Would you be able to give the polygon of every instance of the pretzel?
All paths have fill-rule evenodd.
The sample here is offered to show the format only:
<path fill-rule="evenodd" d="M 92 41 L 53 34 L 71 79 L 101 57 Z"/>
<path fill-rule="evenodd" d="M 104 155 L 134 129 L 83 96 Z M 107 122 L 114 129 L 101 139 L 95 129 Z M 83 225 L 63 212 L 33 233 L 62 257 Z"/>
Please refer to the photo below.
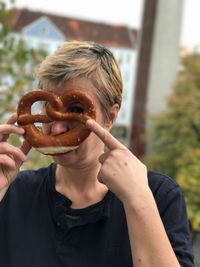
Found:
<path fill-rule="evenodd" d="M 90 131 L 85 124 L 88 119 L 96 119 L 96 112 L 93 100 L 89 95 L 77 89 L 71 89 L 67 90 L 61 95 L 55 93 L 55 92 L 44 90 L 37 89 L 39 90 L 34 90 L 24 95 L 20 100 L 18 104 L 17 111 L 18 117 L 17 121 L 18 125 L 22 126 L 25 130 L 24 138 L 34 147 L 40 152 L 46 155 L 53 155 L 62 154 L 70 151 L 77 148 L 89 135 Z M 75 121 L 79 122 L 74 128 L 66 132 L 59 135 L 48 135 L 41 132 L 41 131 L 33 124 L 37 122 L 46 123 L 54 122 L 52 121 Z M 37 101 L 45 101 L 47 102 L 45 115 L 39 114 L 31 114 L 31 106 Z M 64 111 L 69 107 L 76 103 L 81 104 L 82 111 L 81 113 Z"/>

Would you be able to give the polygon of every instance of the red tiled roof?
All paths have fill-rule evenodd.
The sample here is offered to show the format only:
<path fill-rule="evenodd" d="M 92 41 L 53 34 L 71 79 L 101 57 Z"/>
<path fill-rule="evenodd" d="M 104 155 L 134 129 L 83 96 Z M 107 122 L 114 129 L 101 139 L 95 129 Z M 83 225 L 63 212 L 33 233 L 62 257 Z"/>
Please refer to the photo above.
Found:
<path fill-rule="evenodd" d="M 43 16 L 48 17 L 59 29 L 63 33 L 67 40 L 88 40 L 110 46 L 119 47 L 134 48 L 137 44 L 137 30 L 128 27 L 123 25 L 114 25 L 102 23 L 93 22 L 89 21 L 55 15 L 50 14 L 42 12 L 33 11 L 25 9 L 13 9 L 13 15 L 10 21 L 11 26 L 19 33 L 24 27 L 38 19 Z"/>

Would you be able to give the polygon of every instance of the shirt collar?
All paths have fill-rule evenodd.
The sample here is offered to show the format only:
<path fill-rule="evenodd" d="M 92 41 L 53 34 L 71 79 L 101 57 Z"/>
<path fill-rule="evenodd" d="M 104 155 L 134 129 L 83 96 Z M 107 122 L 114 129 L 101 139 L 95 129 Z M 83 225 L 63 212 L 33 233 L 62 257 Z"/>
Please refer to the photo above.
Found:
<path fill-rule="evenodd" d="M 70 208 L 71 204 L 72 204 L 71 200 L 66 197 L 60 193 L 55 189 L 55 178 L 56 164 L 54 163 L 49 166 L 48 181 L 49 197 L 52 214 L 54 220 L 57 225 L 64 229 L 88 224 L 97 222 L 97 221 L 105 219 L 110 217 L 110 208 L 113 194 L 109 190 L 101 201 L 85 208 L 81 209 L 74 209 Z"/>

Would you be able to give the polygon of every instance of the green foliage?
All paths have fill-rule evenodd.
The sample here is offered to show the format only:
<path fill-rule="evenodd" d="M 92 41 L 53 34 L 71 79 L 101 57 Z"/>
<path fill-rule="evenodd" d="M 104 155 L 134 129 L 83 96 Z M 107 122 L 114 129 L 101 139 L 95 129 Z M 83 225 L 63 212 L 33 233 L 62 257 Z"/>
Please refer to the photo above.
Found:
<path fill-rule="evenodd" d="M 168 108 L 153 120 L 153 126 L 154 131 L 153 135 L 152 146 L 150 153 L 147 158 L 147 165 L 152 168 L 168 174 L 175 179 L 181 186 L 185 194 L 190 218 L 192 225 L 194 229 L 200 231 L 200 54 L 192 54 L 183 59 L 182 66 L 182 70 L 179 74 L 171 95 L 168 100 Z"/>
<path fill-rule="evenodd" d="M 16 35 L 10 26 L 10 22 L 12 18 L 12 9 L 9 10 L 4 2 L 0 0 L 0 123 L 4 122 L 10 115 L 16 112 L 16 108 L 20 97 L 27 92 L 33 88 L 34 78 L 33 76 L 34 70 L 46 55 L 46 51 L 42 50 L 35 50 L 29 47 L 23 40 L 16 36 Z M 36 168 L 47 165 L 51 162 L 51 158 L 49 158 L 40 154 L 36 151 L 33 148 L 29 154 L 29 159 L 23 166 L 23 168 Z M 23 140 L 14 134 L 10 139 L 11 144 L 19 147 L 22 141 Z"/>
<path fill-rule="evenodd" d="M 176 178 L 178 182 L 181 186 L 185 194 L 188 207 L 189 217 L 192 223 L 193 230 L 200 231 L 200 148 L 193 149 L 193 148 L 189 149 L 188 147 L 187 153 L 182 156 L 177 162 L 178 170 L 176 177 Z"/>

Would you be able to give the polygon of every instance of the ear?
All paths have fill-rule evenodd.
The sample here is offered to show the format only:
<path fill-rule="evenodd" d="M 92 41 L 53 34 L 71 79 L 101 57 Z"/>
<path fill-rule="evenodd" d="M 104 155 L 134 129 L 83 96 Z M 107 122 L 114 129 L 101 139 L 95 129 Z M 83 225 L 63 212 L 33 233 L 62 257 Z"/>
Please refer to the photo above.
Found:
<path fill-rule="evenodd" d="M 109 117 L 106 121 L 105 125 L 108 130 L 110 130 L 112 127 L 117 118 L 119 110 L 119 105 L 117 104 L 115 104 L 110 108 Z"/>

